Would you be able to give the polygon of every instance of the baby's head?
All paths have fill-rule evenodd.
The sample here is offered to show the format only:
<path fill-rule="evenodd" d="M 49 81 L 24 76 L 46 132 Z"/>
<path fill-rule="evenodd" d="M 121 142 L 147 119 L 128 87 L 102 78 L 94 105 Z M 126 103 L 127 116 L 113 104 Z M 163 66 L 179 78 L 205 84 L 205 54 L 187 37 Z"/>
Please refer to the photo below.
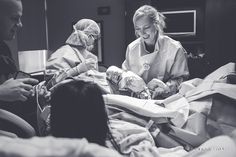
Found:
<path fill-rule="evenodd" d="M 120 81 L 122 76 L 121 76 L 124 71 L 124 70 L 121 69 L 115 66 L 111 66 L 107 69 L 106 73 L 106 76 L 108 80 L 117 85 L 118 85 L 118 84 Z"/>
<path fill-rule="evenodd" d="M 150 97 L 150 93 L 148 89 L 146 84 L 142 78 L 135 73 L 131 71 L 125 71 L 115 66 L 111 66 L 106 70 L 107 79 L 116 85 L 119 89 L 120 90 L 128 90 L 135 93 L 137 96 L 138 97 L 144 99 L 149 99 Z"/>

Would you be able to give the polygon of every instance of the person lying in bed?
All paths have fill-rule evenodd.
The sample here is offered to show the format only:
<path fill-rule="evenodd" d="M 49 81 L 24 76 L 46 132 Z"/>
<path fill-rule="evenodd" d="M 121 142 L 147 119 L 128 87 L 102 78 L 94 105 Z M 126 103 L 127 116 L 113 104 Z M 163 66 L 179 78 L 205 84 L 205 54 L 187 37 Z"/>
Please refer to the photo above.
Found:
<path fill-rule="evenodd" d="M 97 56 L 96 56 L 90 52 L 93 49 L 95 40 L 99 39 L 100 33 L 100 29 L 97 23 L 94 21 L 90 19 L 81 19 L 74 25 L 73 26 L 73 31 L 66 41 L 64 46 L 61 47 L 53 53 L 50 57 L 47 62 L 47 69 L 60 70 L 65 70 L 69 76 L 74 76 L 87 71 L 91 69 L 93 69 L 97 70 L 98 66 L 98 61 Z"/>
<path fill-rule="evenodd" d="M 77 80 L 71 79 L 71 81 L 65 80 L 66 83 L 61 82 L 54 90 L 52 93 L 50 102 L 51 106 L 50 124 L 51 126 L 51 134 L 56 137 L 77 138 L 86 138 L 89 142 L 96 143 L 100 145 L 105 146 L 105 142 L 107 137 L 112 137 L 109 130 L 108 117 L 105 106 L 101 91 L 97 84 L 90 82 L 81 80 Z"/>

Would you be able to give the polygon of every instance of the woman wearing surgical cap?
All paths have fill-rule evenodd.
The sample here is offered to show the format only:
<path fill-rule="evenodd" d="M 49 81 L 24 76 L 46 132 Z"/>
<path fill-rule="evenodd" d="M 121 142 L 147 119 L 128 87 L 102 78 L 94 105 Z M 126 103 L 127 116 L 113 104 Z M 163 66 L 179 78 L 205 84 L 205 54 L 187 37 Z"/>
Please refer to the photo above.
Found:
<path fill-rule="evenodd" d="M 70 76 L 74 76 L 87 71 L 93 69 L 97 70 L 98 66 L 97 60 L 97 56 L 96 56 L 90 52 L 92 49 L 94 45 L 95 40 L 99 37 L 100 33 L 100 29 L 96 22 L 90 19 L 80 19 L 74 26 L 73 24 L 73 29 L 74 29 L 72 33 L 66 41 L 64 46 L 61 47 L 51 55 L 47 63 L 47 69 L 62 70 L 67 70 Z"/>
<path fill-rule="evenodd" d="M 189 72 L 187 64 L 186 52 L 180 43 L 167 36 L 163 34 L 163 30 L 165 26 L 164 16 L 153 7 L 148 5 L 144 5 L 137 10 L 136 11 L 133 17 L 133 22 L 136 36 L 138 37 L 136 40 L 129 44 L 127 48 L 125 60 L 122 65 L 122 69 L 131 71 L 137 74 L 142 77 L 145 82 L 152 93 L 152 98 L 164 98 L 173 94 L 177 92 L 180 83 L 188 78 Z"/>

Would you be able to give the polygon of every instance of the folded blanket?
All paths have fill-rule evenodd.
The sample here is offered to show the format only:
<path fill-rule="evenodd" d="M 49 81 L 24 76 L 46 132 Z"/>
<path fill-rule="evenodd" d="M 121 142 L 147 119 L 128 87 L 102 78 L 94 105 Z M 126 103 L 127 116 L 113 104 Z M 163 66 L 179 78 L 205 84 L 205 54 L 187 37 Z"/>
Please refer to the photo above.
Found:
<path fill-rule="evenodd" d="M 172 148 L 160 148 L 162 147 L 157 148 L 153 139 L 149 131 L 145 128 L 138 125 L 127 122 L 120 120 L 116 120 L 114 119 L 110 121 L 111 126 L 112 134 L 116 141 L 119 146 L 121 152 L 125 154 L 125 156 L 132 157 L 182 157 L 188 153 L 180 146 Z"/>
<path fill-rule="evenodd" d="M 181 128 L 186 121 L 188 117 L 189 113 L 189 105 L 185 98 L 180 96 L 175 95 L 170 98 L 172 99 L 164 100 L 155 100 L 147 99 L 149 100 L 135 98 L 128 96 L 119 95 L 113 94 L 105 94 L 107 95 L 103 95 L 104 101 L 106 105 L 115 106 L 116 106 L 128 109 L 140 115 L 153 118 L 170 118 L 171 122 L 176 126 Z M 164 103 L 165 107 L 158 105 Z"/>

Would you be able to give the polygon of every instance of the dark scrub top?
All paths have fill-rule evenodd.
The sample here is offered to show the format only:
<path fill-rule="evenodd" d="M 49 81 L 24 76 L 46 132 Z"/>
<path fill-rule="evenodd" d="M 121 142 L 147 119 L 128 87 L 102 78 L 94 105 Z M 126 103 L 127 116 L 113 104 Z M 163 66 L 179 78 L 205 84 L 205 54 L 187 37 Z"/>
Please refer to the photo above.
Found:
<path fill-rule="evenodd" d="M 0 43 L 0 84 L 1 84 L 7 80 L 8 79 L 12 77 L 13 77 L 13 75 L 17 70 L 16 64 L 15 63 L 12 57 L 9 47 L 2 41 Z"/>
<path fill-rule="evenodd" d="M 33 99 L 34 98 L 30 98 L 30 99 L 24 102 L 19 101 L 11 102 L 0 101 L 0 108 L 11 112 L 19 116 L 28 122 L 35 128 L 37 124 L 36 123 L 36 118 L 35 114 L 36 110 L 36 104 Z M 17 68 L 15 63 L 12 57 L 11 52 L 9 48 L 5 42 L 1 41 L 0 42 L 0 84 L 13 77 L 15 73 L 16 71 L 17 73 Z"/>

